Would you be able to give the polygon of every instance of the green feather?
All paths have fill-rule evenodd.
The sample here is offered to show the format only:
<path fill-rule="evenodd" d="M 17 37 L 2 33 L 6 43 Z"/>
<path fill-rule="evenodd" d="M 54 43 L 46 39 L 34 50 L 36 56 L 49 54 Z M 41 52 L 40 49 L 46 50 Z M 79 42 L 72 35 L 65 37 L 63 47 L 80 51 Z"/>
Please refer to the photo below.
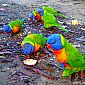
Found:
<path fill-rule="evenodd" d="M 23 23 L 24 25 L 24 20 L 22 19 L 23 20 L 17 19 L 12 21 L 8 24 L 11 28 L 12 30 L 14 27 L 15 26 L 19 26 L 17 27 L 22 28 Z"/>
<path fill-rule="evenodd" d="M 66 76 L 66 77 L 71 75 L 72 73 L 81 71 L 85 70 L 85 55 L 81 54 L 79 50 L 76 48 L 70 43 L 62 36 L 61 35 L 61 39 L 62 43 L 64 49 L 65 47 L 65 51 L 68 57 L 66 64 L 67 64 L 73 68 L 71 69 L 70 69 L 66 67 L 65 68 L 63 73 L 62 76 Z"/>
<path fill-rule="evenodd" d="M 36 16 L 38 14 L 38 10 L 36 10 L 32 13 Z"/>
<path fill-rule="evenodd" d="M 45 13 L 42 17 L 43 22 L 44 20 L 44 24 L 45 28 L 48 28 L 54 26 L 58 27 L 67 32 L 69 31 L 63 27 L 62 26 L 60 23 L 59 24 L 57 20 L 53 15 L 53 14 L 46 12 Z"/>
<path fill-rule="evenodd" d="M 80 70 L 85 70 L 85 56 L 81 54 L 79 50 L 77 49 L 65 39 L 64 42 L 64 46 L 62 47 L 64 47 L 66 52 L 68 55 L 68 59 L 67 63 L 71 66 L 72 66 L 72 72 L 78 72 L 80 67 Z M 75 70 L 73 69 L 76 68 Z"/>
<path fill-rule="evenodd" d="M 20 21 L 23 26 L 25 19 L 26 18 L 21 19 Z"/>
<path fill-rule="evenodd" d="M 42 6 L 43 9 L 47 11 L 47 12 L 52 14 L 56 16 L 60 16 L 65 18 L 69 18 L 63 14 L 58 12 L 53 8 L 49 6 Z"/>
<path fill-rule="evenodd" d="M 31 34 L 27 36 L 26 36 L 23 41 L 25 43 L 28 41 L 30 41 L 34 43 L 35 43 L 35 42 L 43 47 L 45 44 L 47 39 L 40 34 Z"/>
<path fill-rule="evenodd" d="M 48 39 L 48 38 L 43 36 L 43 34 L 41 32 L 40 34 L 43 38 L 45 43 L 47 41 Z"/>
<path fill-rule="evenodd" d="M 52 8 L 53 7 L 47 6 L 42 6 L 43 9 L 47 11 L 47 12 L 52 14 L 55 15 L 57 11 Z"/>

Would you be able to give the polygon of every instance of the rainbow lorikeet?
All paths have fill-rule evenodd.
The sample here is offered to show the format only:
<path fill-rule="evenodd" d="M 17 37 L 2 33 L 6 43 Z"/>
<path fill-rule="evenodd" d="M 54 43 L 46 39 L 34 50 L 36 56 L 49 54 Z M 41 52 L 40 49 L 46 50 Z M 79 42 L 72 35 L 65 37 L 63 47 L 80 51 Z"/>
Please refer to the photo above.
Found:
<path fill-rule="evenodd" d="M 22 20 L 19 19 L 18 19 L 11 21 L 11 22 L 3 27 L 3 30 L 7 33 L 13 33 L 13 34 L 18 32 L 22 29 L 24 22 L 25 19 L 20 19 Z"/>
<path fill-rule="evenodd" d="M 41 9 L 43 9 L 44 12 L 45 10 L 49 13 L 53 14 L 55 16 L 59 17 L 60 16 L 61 17 L 68 18 L 68 17 L 58 11 L 53 8 L 49 6 L 41 6 L 40 10 Z"/>
<path fill-rule="evenodd" d="M 22 49 L 24 53 L 25 54 L 29 54 L 35 52 L 39 52 L 37 51 L 44 47 L 45 44 L 47 39 L 45 36 L 44 38 L 42 34 L 29 34 L 31 35 L 27 35 L 22 42 L 21 47 L 22 45 Z"/>
<path fill-rule="evenodd" d="M 68 32 L 68 30 L 63 27 L 62 26 L 57 20 L 54 16 L 53 14 L 49 13 L 45 10 L 45 11 L 42 9 L 38 10 L 35 10 L 33 13 L 29 14 L 29 18 L 33 20 L 33 19 L 39 21 L 37 20 L 42 20 L 44 24 L 44 27 L 47 28 L 55 26 L 60 28 L 65 31 Z"/>
<path fill-rule="evenodd" d="M 35 12 L 34 10 L 32 14 L 31 12 L 28 17 L 31 21 L 36 21 L 37 19 L 37 21 L 41 20 L 41 16 L 42 17 L 38 11 L 39 10 L 35 10 Z"/>
<path fill-rule="evenodd" d="M 44 13 L 46 11 L 49 13 L 53 14 L 53 15 L 58 17 L 59 16 L 66 18 L 68 18 L 68 17 L 61 13 L 57 11 L 53 8 L 49 6 L 41 6 L 41 8 L 37 10 L 33 11 L 35 12 L 29 14 L 29 17 L 32 21 L 32 19 L 36 20 L 34 19 L 39 20 L 41 19 L 41 15 L 42 17 Z"/>
<path fill-rule="evenodd" d="M 64 70 L 62 74 L 62 76 L 68 77 L 69 76 L 73 73 L 78 72 L 84 70 L 85 70 L 85 55 L 81 54 L 77 48 L 76 48 L 71 44 L 60 34 L 54 34 L 50 36 L 49 35 L 47 42 L 48 45 L 47 46 L 48 48 L 52 48 L 56 58 L 58 62 L 60 62 L 63 66 L 64 64 Z"/>
<path fill-rule="evenodd" d="M 58 27 L 63 30 L 67 32 L 69 31 L 63 27 L 57 20 L 53 15 L 53 14 L 47 12 L 46 11 L 42 17 L 42 20 L 44 23 L 45 28 L 53 27 L 54 26 Z"/>

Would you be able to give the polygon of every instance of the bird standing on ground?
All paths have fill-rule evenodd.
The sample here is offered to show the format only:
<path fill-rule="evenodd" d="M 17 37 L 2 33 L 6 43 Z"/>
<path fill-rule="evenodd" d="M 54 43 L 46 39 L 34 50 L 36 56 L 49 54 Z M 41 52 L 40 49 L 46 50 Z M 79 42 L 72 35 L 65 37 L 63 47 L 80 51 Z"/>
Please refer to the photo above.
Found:
<path fill-rule="evenodd" d="M 22 49 L 25 55 L 26 54 L 30 54 L 34 52 L 38 52 L 41 48 L 43 48 L 46 42 L 47 38 L 45 36 L 44 38 L 42 34 L 29 34 L 31 35 L 27 35 L 22 42 L 21 47 L 22 45 Z"/>
<path fill-rule="evenodd" d="M 57 17 L 61 17 L 68 18 L 68 17 L 58 11 L 53 8 L 49 6 L 41 6 L 41 9 L 48 11 L 47 12 L 52 14 Z"/>
<path fill-rule="evenodd" d="M 62 74 L 62 76 L 68 77 L 69 76 L 73 73 L 78 72 L 84 70 L 85 70 L 85 56 L 81 54 L 78 50 L 79 49 L 77 49 L 71 44 L 60 34 L 54 34 L 50 36 L 49 36 L 47 41 L 48 47 L 48 48 L 52 48 L 56 58 L 56 60 L 64 66 L 64 70 Z"/>
<path fill-rule="evenodd" d="M 20 31 L 20 29 L 21 31 L 24 23 L 24 20 L 26 19 L 23 19 L 19 20 L 21 19 L 17 19 L 12 21 L 11 22 L 3 27 L 4 32 L 9 33 L 15 34 L 16 33 Z"/>
<path fill-rule="evenodd" d="M 29 14 L 29 15 L 30 20 L 34 21 L 33 20 L 37 21 L 41 20 L 43 23 L 45 28 L 49 28 L 54 26 L 58 27 L 58 28 L 63 30 L 67 32 L 69 31 L 63 27 L 58 21 L 52 13 L 48 13 L 50 12 L 47 10 L 43 10 L 41 7 L 39 10 L 35 10 L 33 13 Z"/>

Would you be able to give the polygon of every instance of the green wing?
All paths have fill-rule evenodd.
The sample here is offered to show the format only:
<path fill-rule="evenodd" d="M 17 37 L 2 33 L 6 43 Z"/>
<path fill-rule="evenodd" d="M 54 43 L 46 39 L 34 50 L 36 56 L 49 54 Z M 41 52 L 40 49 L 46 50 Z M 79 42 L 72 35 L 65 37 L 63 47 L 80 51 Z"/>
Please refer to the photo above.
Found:
<path fill-rule="evenodd" d="M 84 56 L 80 53 L 78 49 L 76 49 L 73 45 L 66 41 L 65 44 L 65 50 L 68 55 L 68 61 L 67 62 L 70 66 L 75 67 L 76 67 L 77 71 L 79 67 L 80 68 L 82 69 L 80 70 L 85 70 L 85 56 Z"/>
<path fill-rule="evenodd" d="M 22 28 L 22 25 L 24 22 L 25 21 L 18 19 L 15 20 L 10 22 L 9 25 L 11 28 L 12 30 L 14 27 L 15 26 L 19 26 L 17 27 Z"/>
<path fill-rule="evenodd" d="M 25 41 L 29 40 L 33 42 L 34 43 L 35 42 L 43 47 L 45 45 L 47 38 L 43 37 L 43 35 L 39 34 L 31 34 L 27 36 L 24 40 Z"/>
<path fill-rule="evenodd" d="M 40 34 L 35 34 L 34 38 L 35 42 L 43 47 L 44 46 L 46 42 L 46 38 L 44 37 Z"/>
<path fill-rule="evenodd" d="M 60 16 L 65 18 L 69 18 L 63 14 L 58 12 L 53 8 L 49 6 L 42 6 L 43 9 L 47 11 L 47 12 L 59 17 Z"/>
<path fill-rule="evenodd" d="M 59 24 L 57 20 L 53 15 L 53 14 L 47 12 L 42 16 L 42 20 L 44 21 L 44 25 L 46 29 L 47 28 L 54 26 L 58 27 L 67 32 L 69 31 L 63 27 L 62 26 L 60 23 Z"/>
<path fill-rule="evenodd" d="M 57 11 L 52 8 L 53 7 L 47 6 L 42 6 L 43 9 L 47 11 L 47 12 L 52 14 L 55 15 Z"/>

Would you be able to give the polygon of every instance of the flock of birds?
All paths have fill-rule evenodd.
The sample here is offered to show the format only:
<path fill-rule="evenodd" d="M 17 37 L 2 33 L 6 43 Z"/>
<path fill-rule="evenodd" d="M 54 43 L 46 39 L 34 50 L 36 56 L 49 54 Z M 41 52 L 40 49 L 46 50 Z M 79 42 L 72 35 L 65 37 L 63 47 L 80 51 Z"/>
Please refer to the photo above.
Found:
<path fill-rule="evenodd" d="M 26 36 L 23 40 L 21 44 L 22 49 L 24 54 L 28 55 L 34 52 L 36 53 L 37 52 L 41 49 L 44 48 L 44 45 L 47 44 L 47 48 L 50 49 L 48 48 L 52 49 L 57 61 L 61 64 L 64 68 L 62 75 L 62 76 L 67 77 L 74 73 L 81 71 L 85 71 L 85 56 L 79 52 L 80 51 L 76 49 L 72 44 L 68 42 L 65 37 L 61 35 L 63 34 L 53 34 L 47 37 L 43 36 L 42 32 L 41 34 L 30 34 Z M 45 28 L 49 28 L 55 26 L 57 28 L 58 26 L 58 28 L 63 30 L 68 33 L 69 31 L 69 30 L 64 28 L 58 21 L 56 17 L 60 16 L 61 17 L 68 18 L 68 17 L 57 11 L 51 7 L 49 6 L 41 6 L 40 9 L 36 10 L 29 14 L 29 16 L 28 16 L 31 22 L 38 21 L 42 21 L 44 25 Z M 17 19 L 13 21 L 12 21 L 8 24 L 3 27 L 4 33 L 10 33 L 15 34 L 21 31 L 22 30 L 25 19 Z"/>

